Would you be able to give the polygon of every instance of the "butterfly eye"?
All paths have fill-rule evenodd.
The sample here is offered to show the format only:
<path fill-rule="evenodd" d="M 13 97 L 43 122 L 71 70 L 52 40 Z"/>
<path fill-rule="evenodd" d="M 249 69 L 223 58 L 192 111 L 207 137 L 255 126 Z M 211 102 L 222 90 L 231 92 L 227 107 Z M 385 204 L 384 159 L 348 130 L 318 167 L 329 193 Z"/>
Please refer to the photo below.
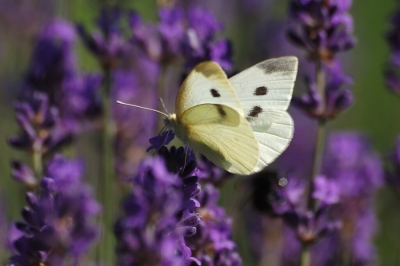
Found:
<path fill-rule="evenodd" d="M 213 88 L 210 90 L 212 96 L 215 97 L 220 97 L 221 96 L 218 91 L 219 90 L 217 90 Z"/>
<path fill-rule="evenodd" d="M 258 96 L 266 95 L 268 91 L 268 89 L 264 86 L 260 87 L 257 87 L 254 92 L 253 95 Z"/>

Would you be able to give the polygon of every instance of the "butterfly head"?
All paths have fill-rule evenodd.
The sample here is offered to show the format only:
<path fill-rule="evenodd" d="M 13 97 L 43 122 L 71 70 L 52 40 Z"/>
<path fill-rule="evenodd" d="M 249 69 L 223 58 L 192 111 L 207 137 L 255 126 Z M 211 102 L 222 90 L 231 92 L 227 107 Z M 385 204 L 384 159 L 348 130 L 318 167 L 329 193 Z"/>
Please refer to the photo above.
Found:
<path fill-rule="evenodd" d="M 184 142 L 187 142 L 187 135 L 187 131 L 183 125 L 179 122 L 176 116 L 177 115 L 173 113 L 166 117 L 164 117 L 164 123 L 167 129 L 169 129 L 173 131 L 178 138 Z"/>

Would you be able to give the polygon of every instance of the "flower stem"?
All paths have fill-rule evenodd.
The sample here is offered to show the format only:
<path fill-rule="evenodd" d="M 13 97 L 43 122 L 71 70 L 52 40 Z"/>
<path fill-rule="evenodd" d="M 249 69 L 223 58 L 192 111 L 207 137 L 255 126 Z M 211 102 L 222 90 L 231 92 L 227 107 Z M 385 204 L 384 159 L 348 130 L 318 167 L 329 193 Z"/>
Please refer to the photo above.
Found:
<path fill-rule="evenodd" d="M 317 202 L 313 199 L 312 195 L 314 190 L 314 181 L 317 175 L 320 174 L 322 166 L 324 150 L 325 143 L 326 127 L 326 120 L 324 117 L 326 107 L 325 104 L 326 101 L 325 96 L 325 75 L 322 68 L 322 63 L 319 59 L 316 64 L 316 82 L 321 100 L 321 106 L 320 110 L 321 118 L 319 118 L 318 123 L 316 141 L 314 152 L 314 156 L 311 175 L 309 179 L 308 187 L 307 185 L 306 189 L 307 205 L 307 210 L 314 211 L 316 207 Z M 310 254 L 309 245 L 302 243 L 301 260 L 301 266 L 310 266 Z"/>
<path fill-rule="evenodd" d="M 316 82 L 321 100 L 321 106 L 320 111 L 321 117 L 318 121 L 316 141 L 314 152 L 314 156 L 311 175 L 309 181 L 307 189 L 307 210 L 314 210 L 316 202 L 312 197 L 314 180 L 321 170 L 323 158 L 325 141 L 326 129 L 326 119 L 324 118 L 325 110 L 325 76 L 322 67 L 321 61 L 317 61 L 316 66 Z"/>
<path fill-rule="evenodd" d="M 307 244 L 302 244 L 301 258 L 301 262 L 300 266 L 306 266 L 310 265 L 310 252 L 309 248 Z"/>
<path fill-rule="evenodd" d="M 111 88 L 111 72 L 105 69 L 102 96 L 103 120 L 102 145 L 102 164 L 103 172 L 97 190 L 100 200 L 103 205 L 103 212 L 102 219 L 103 229 L 102 238 L 100 242 L 100 249 L 97 256 L 98 262 L 103 263 L 106 265 L 112 265 L 114 262 L 114 250 L 116 242 L 112 231 L 113 225 L 116 215 L 115 211 L 116 201 L 116 192 L 113 155 L 114 155 L 113 147 L 114 139 L 114 133 L 115 129 L 112 117 L 112 106 L 110 94 Z"/>
<path fill-rule="evenodd" d="M 42 180 L 40 179 L 43 178 L 43 169 L 42 154 L 40 151 L 36 151 L 36 149 L 33 153 L 32 159 L 33 161 L 33 165 L 34 171 L 38 180 Z"/>

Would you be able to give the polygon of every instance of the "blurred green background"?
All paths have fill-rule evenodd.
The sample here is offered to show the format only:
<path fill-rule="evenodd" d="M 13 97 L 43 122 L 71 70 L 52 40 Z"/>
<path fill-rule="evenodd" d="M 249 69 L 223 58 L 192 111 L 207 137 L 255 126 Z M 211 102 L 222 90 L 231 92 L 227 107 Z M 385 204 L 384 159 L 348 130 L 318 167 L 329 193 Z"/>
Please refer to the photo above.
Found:
<path fill-rule="evenodd" d="M 27 68 L 31 52 L 34 46 L 35 36 L 46 21 L 58 17 L 85 24 L 89 29 L 94 27 L 93 21 L 104 1 L 54 0 L 26 1 L 0 0 L 0 150 L 0 197 L 4 205 L 7 220 L 18 219 L 20 210 L 24 200 L 24 188 L 10 179 L 10 160 L 14 158 L 25 158 L 22 152 L 10 148 L 5 140 L 19 131 L 14 117 L 12 104 L 20 89 L 24 72 Z M 382 72 L 389 55 L 389 50 L 384 36 L 389 27 L 389 20 L 396 7 L 396 0 L 373 1 L 369 0 L 355 0 L 351 10 L 354 20 L 355 29 L 354 33 L 357 39 L 356 47 L 342 55 L 345 72 L 354 78 L 353 90 L 356 102 L 349 110 L 341 115 L 329 126 L 329 130 L 354 130 L 363 132 L 369 137 L 377 151 L 384 157 L 392 148 L 396 138 L 400 133 L 400 98 L 395 96 L 385 88 Z M 255 42 L 260 29 L 270 21 L 287 21 L 287 0 L 263 1 L 269 3 L 260 5 L 264 8 L 255 12 L 243 11 L 239 8 L 233 9 L 234 14 L 224 14 L 224 5 L 236 5 L 240 7 L 240 0 L 233 1 L 225 0 L 209 6 L 217 19 L 224 23 L 223 36 L 233 41 L 235 65 L 239 70 L 265 58 L 258 58 Z M 380 265 L 400 265 L 400 202 L 387 187 L 379 192 L 376 203 L 380 224 L 379 232 L 375 241 L 377 245 Z M 108 4 L 118 4 L 124 7 L 135 8 L 146 19 L 153 20 L 157 17 L 156 2 L 148 0 L 131 0 L 129 1 L 109 1 Z M 82 136 L 78 142 L 84 144 L 86 148 L 75 151 L 78 156 L 82 156 L 88 161 L 87 166 L 95 168 L 99 160 L 90 149 L 94 145 L 87 136 Z M 94 70 L 98 67 L 92 56 L 79 43 L 78 50 L 81 70 Z M 226 187 L 221 204 L 230 205 L 229 210 L 238 202 Z M 29 20 L 24 12 L 35 13 Z M 5 252 L 0 252 L 0 261 L 4 261 Z M 95 178 L 97 170 L 90 172 L 91 178 Z M 30 8 L 18 9 L 18 4 Z M 213 1 L 205 1 L 205 6 Z M 232 181 L 231 186 L 234 186 L 236 181 Z"/>

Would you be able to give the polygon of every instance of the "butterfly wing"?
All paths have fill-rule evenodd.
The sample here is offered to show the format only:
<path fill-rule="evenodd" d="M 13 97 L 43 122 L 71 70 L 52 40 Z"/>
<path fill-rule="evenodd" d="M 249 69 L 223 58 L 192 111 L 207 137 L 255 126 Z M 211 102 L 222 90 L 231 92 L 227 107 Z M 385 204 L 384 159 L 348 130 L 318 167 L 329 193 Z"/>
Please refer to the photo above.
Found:
<path fill-rule="evenodd" d="M 228 79 L 236 92 L 246 118 L 253 130 L 256 138 L 259 143 L 260 157 L 255 171 L 259 171 L 269 164 L 285 150 L 292 138 L 294 129 L 293 125 L 293 121 L 290 116 L 286 111 L 290 103 L 294 84 L 297 73 L 297 69 L 298 61 L 296 57 L 290 56 L 266 60 Z"/>
<path fill-rule="evenodd" d="M 184 125 L 184 129 L 189 145 L 204 155 L 216 165 L 230 172 L 243 175 L 253 173 L 258 163 L 259 152 L 258 143 L 251 128 L 248 123 L 241 114 L 229 106 L 218 104 L 201 104 L 190 108 L 183 113 L 180 119 L 181 124 Z"/>
<path fill-rule="evenodd" d="M 230 107 L 243 116 L 243 111 L 235 91 L 234 91 L 227 78 L 225 73 L 217 63 L 213 62 L 204 62 L 199 64 L 191 71 L 182 84 L 178 92 L 176 99 L 176 113 L 178 118 L 182 115 L 184 111 L 192 107 L 202 104 L 223 104 Z"/>

